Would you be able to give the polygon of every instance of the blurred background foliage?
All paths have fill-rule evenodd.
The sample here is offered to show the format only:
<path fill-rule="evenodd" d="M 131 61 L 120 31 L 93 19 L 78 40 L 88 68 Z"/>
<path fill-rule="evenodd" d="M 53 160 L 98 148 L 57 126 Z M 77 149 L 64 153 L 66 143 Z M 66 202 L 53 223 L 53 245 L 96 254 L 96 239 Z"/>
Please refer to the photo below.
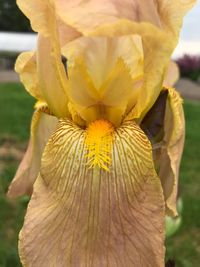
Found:
<path fill-rule="evenodd" d="M 185 54 L 186 55 L 184 55 L 178 59 L 176 61 L 179 67 L 180 71 L 181 78 L 182 77 L 187 78 L 196 82 L 196 81 L 200 83 L 200 56 L 197 56 Z"/>
<path fill-rule="evenodd" d="M 16 0 L 0 0 L 0 31 L 6 31 L 11 32 L 9 31 L 16 32 L 32 32 L 29 21 L 22 13 L 18 8 L 16 4 Z"/>

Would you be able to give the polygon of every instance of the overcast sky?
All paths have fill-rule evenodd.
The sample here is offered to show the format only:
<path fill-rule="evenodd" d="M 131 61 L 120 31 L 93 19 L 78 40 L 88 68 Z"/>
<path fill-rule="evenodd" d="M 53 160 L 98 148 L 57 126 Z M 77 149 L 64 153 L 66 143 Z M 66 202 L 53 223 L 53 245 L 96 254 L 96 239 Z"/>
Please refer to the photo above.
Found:
<path fill-rule="evenodd" d="M 196 5 L 188 14 L 185 18 L 184 21 L 183 29 L 181 33 L 181 40 L 188 41 L 200 41 L 200 0 L 198 0 Z M 175 1 L 177 0 L 173 0 Z"/>

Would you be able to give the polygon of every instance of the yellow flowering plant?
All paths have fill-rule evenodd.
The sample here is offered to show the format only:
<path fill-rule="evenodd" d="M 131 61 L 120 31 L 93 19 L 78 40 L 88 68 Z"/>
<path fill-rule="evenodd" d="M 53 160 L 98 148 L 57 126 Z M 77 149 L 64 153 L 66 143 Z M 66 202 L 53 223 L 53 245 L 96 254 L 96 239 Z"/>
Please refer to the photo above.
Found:
<path fill-rule="evenodd" d="M 42 267 L 52 266 L 61 267 L 71 266 L 92 267 L 116 266 L 155 267 L 164 266 L 165 215 L 176 216 L 176 203 L 179 166 L 184 142 L 184 118 L 181 98 L 172 86 L 179 76 L 176 65 L 169 61 L 177 42 L 183 16 L 191 8 L 195 1 L 189 0 L 168 1 L 164 0 L 127 0 L 123 1 L 111 0 L 68 1 L 60 0 L 18 0 L 18 5 L 31 22 L 32 27 L 38 34 L 38 43 L 36 51 L 22 53 L 16 63 L 16 69 L 27 91 L 37 99 L 31 127 L 31 137 L 27 151 L 7 194 L 11 197 L 27 194 L 31 195 L 23 227 L 19 237 L 19 254 L 23 266 Z"/>

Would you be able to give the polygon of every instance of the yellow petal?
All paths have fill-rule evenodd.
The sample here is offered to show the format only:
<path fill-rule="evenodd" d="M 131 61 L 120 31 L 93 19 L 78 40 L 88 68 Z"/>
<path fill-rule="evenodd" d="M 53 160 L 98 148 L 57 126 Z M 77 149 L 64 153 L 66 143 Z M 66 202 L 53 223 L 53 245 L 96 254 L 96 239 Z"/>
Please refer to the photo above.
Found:
<path fill-rule="evenodd" d="M 97 26 L 109 23 L 112 23 L 116 21 L 120 18 L 124 18 L 139 22 L 144 21 L 149 22 L 157 26 L 161 26 L 160 18 L 158 13 L 157 6 L 153 0 L 134 1 L 128 0 L 124 0 L 123 2 L 112 0 L 104 0 L 76 1 L 72 0 L 67 1 L 63 0 L 59 0 L 55 2 L 59 15 L 66 24 L 68 24 L 77 29 L 84 34 L 86 34 L 90 31 L 96 28 Z"/>
<path fill-rule="evenodd" d="M 99 168 L 89 169 L 86 165 L 85 131 L 72 124 L 69 120 L 61 120 L 57 130 L 46 147 L 43 155 L 40 175 L 36 181 L 33 194 L 28 209 L 23 228 L 20 234 L 19 248 L 21 260 L 24 266 L 40 267 L 65 266 L 93 266 L 97 267 L 110 266 L 114 267 L 141 266 L 148 266 L 159 267 L 164 266 L 164 209 L 161 185 L 155 172 L 152 159 L 151 146 L 145 135 L 135 123 L 124 124 L 121 128 L 116 130 L 112 153 L 112 162 L 109 172 Z"/>
<path fill-rule="evenodd" d="M 117 11 L 112 2 L 113 1 L 104 0 L 98 1 L 100 0 L 79 1 L 81 0 L 67 0 L 69 1 L 61 0 L 57 0 L 56 3 L 56 8 L 58 13 L 61 18 L 66 24 L 71 26 L 79 31 L 84 34 L 99 25 L 108 22 L 106 23 L 112 22 L 116 20 L 116 16 L 118 16 Z"/>
<path fill-rule="evenodd" d="M 39 36 L 37 54 L 37 74 L 40 88 L 43 96 L 51 111 L 58 117 L 66 117 L 68 114 L 67 82 L 66 72 L 63 65 L 61 61 L 60 42 L 58 32 L 59 34 L 59 24 L 57 18 L 54 2 L 49 0 L 47 1 L 41 1 L 39 0 L 26 2 L 28 1 L 19 0 L 19 4 L 24 11 L 30 18 L 34 29 L 40 33 Z"/>
<path fill-rule="evenodd" d="M 36 57 L 35 52 L 22 52 L 18 57 L 15 66 L 15 71 L 20 75 L 20 79 L 23 84 L 28 92 L 37 99 L 38 99 L 42 100 L 43 98 L 42 93 L 39 87 L 39 83 L 37 73 L 36 61 Z"/>
<path fill-rule="evenodd" d="M 68 67 L 69 82 L 68 93 L 69 98 L 77 115 L 79 116 L 88 123 L 97 119 L 102 116 L 101 115 L 98 106 L 99 98 L 99 94 L 95 87 L 94 86 L 93 82 L 87 70 L 85 63 L 82 58 L 77 58 L 79 59 L 76 59 L 73 65 Z"/>
<path fill-rule="evenodd" d="M 61 47 L 65 45 L 67 43 L 73 41 L 73 40 L 81 37 L 82 35 L 81 33 L 76 30 L 72 27 L 69 27 L 71 26 L 65 24 L 62 20 L 59 19 L 59 17 L 57 17 L 58 28 L 60 43 Z"/>
<path fill-rule="evenodd" d="M 91 38 L 83 37 L 71 42 L 66 44 L 62 49 L 63 54 L 65 55 L 68 60 L 68 64 L 70 67 L 70 64 L 75 65 L 76 59 L 80 57 L 83 58 L 89 74 L 93 82 L 94 86 L 98 89 L 106 79 L 108 74 L 114 66 L 116 59 L 115 47 L 117 42 L 108 38 Z"/>
<path fill-rule="evenodd" d="M 79 105 L 84 107 L 88 107 L 96 104 L 98 100 L 99 96 L 98 92 L 94 86 L 92 81 L 88 73 L 87 72 L 87 68 L 85 64 L 83 59 L 79 58 L 75 61 L 75 62 L 73 66 L 68 68 L 69 80 L 69 86 L 68 93 L 71 101 Z"/>
<path fill-rule="evenodd" d="M 182 25 L 183 19 L 183 18 L 188 11 L 192 8 L 197 1 L 195 0 L 178 0 L 174 1 L 162 0 L 157 0 L 157 8 L 158 12 L 161 22 L 163 28 L 167 31 L 171 32 L 177 40 L 180 29 Z"/>
<path fill-rule="evenodd" d="M 45 1 L 46 5 L 45 15 L 46 21 L 48 28 L 48 34 L 46 38 L 39 34 L 38 45 L 37 57 L 38 67 L 38 72 L 39 80 L 42 92 L 49 107 L 52 111 L 57 117 L 66 117 L 68 114 L 67 80 L 66 69 L 65 71 L 64 66 L 61 61 L 61 57 L 60 44 L 58 34 L 58 24 L 56 18 L 56 13 L 54 3 L 51 1 Z"/>
<path fill-rule="evenodd" d="M 118 59 L 115 66 L 109 74 L 108 77 L 100 89 L 100 97 L 101 101 L 104 106 L 104 114 L 105 118 L 109 120 L 117 126 L 121 123 L 123 116 L 128 107 L 130 101 L 132 107 L 136 104 L 138 92 L 134 86 L 134 82 L 131 76 L 129 68 L 127 67 L 122 59 Z M 111 112 L 113 108 L 114 112 Z M 118 122 L 118 124 L 115 123 Z"/>
<path fill-rule="evenodd" d="M 113 68 L 107 75 L 107 79 L 104 81 L 99 89 L 95 88 L 90 76 L 87 72 L 86 66 L 82 59 L 75 60 L 75 61 L 73 66 L 68 68 L 69 80 L 69 87 L 68 92 L 70 99 L 75 107 L 78 114 L 85 120 L 89 123 L 94 120 L 104 118 L 110 121 L 117 126 L 121 123 L 124 114 L 130 102 L 133 108 L 135 104 L 137 99 L 138 90 L 134 89 L 134 82 L 131 76 L 130 71 L 122 59 L 118 59 L 116 63 Z"/>
<path fill-rule="evenodd" d="M 164 127 L 164 146 L 157 152 L 156 159 L 156 164 L 158 164 L 159 170 L 159 176 L 161 180 L 162 185 L 165 199 L 166 203 L 166 211 L 168 215 L 173 216 L 177 216 L 176 206 L 178 183 L 179 169 L 184 145 L 185 133 L 185 127 L 184 114 L 182 104 L 182 100 L 177 92 L 174 89 L 170 88 L 168 90 L 169 94 L 168 99 L 168 103 L 166 111 Z"/>
<path fill-rule="evenodd" d="M 99 119 L 103 118 L 102 116 L 102 112 L 101 108 L 100 108 L 96 105 L 87 107 L 76 105 L 78 104 L 73 103 L 74 109 L 75 107 L 76 112 L 81 118 L 81 119 L 85 121 L 85 125 L 86 125 L 93 121 L 97 119 Z"/>
<path fill-rule="evenodd" d="M 55 17 L 49 17 L 49 13 L 55 1 L 51 0 L 45 0 L 47 1 L 39 0 L 28 0 L 30 1 L 22 0 L 17 0 L 17 4 L 22 11 L 30 20 L 32 28 L 34 31 L 38 32 L 44 36 L 48 36 L 51 35 L 51 30 L 49 26 L 49 25 L 54 18 Z M 81 35 L 80 34 L 80 33 L 59 19 L 59 17 L 55 14 L 61 41 L 61 43 L 64 43 L 74 39 Z"/>
<path fill-rule="evenodd" d="M 137 78 L 143 76 L 143 62 L 144 58 L 143 51 L 142 40 L 140 36 L 138 35 L 127 35 L 129 36 L 124 36 L 116 38 L 113 38 L 113 42 L 117 43 L 115 52 L 116 56 L 123 58 L 124 62 L 126 63 L 130 70 L 131 75 L 134 80 L 135 80 L 139 79 Z"/>
<path fill-rule="evenodd" d="M 55 2 L 59 15 L 63 20 L 67 24 L 77 29 L 82 33 L 86 34 L 94 29 L 100 25 L 116 22 L 117 20 L 122 18 L 131 20 L 137 22 L 147 22 L 159 28 L 169 32 L 177 39 L 178 34 L 181 26 L 183 17 L 186 13 L 196 2 L 196 0 L 179 0 L 175 1 L 161 0 L 143 0 L 141 1 L 125 0 L 123 2 L 112 0 L 104 0 L 76 1 L 72 0 L 67 1 L 63 0 L 59 0 Z"/>
<path fill-rule="evenodd" d="M 40 87 L 45 100 L 53 114 L 59 117 L 64 117 L 68 116 L 68 98 L 66 93 L 68 85 L 67 80 L 67 76 L 63 65 L 61 61 L 61 55 L 59 51 L 59 45 L 57 40 L 53 38 L 45 37 L 40 36 L 38 42 L 37 58 L 38 68 L 38 75 Z"/>
<path fill-rule="evenodd" d="M 165 32 L 160 30 L 151 24 L 147 23 L 137 23 L 126 20 L 121 20 L 113 24 L 104 26 L 101 26 L 95 30 L 93 34 L 95 35 L 110 36 L 108 37 L 127 35 L 133 34 L 140 35 L 142 39 L 144 56 L 144 69 L 142 89 L 140 91 L 136 105 L 133 110 L 128 119 L 140 118 L 140 121 L 155 102 L 161 90 L 166 67 L 168 65 L 169 59 L 175 45 L 175 41 L 169 38 L 169 35 Z"/>
<path fill-rule="evenodd" d="M 171 61 L 170 62 L 165 76 L 164 85 L 164 86 L 169 87 L 170 87 L 174 86 L 177 81 L 179 80 L 180 74 L 178 65 L 175 62 Z"/>
<path fill-rule="evenodd" d="M 143 54 L 141 38 L 136 35 L 134 36 L 126 36 L 114 38 L 100 37 L 85 37 L 79 38 L 72 42 L 68 43 L 62 48 L 62 52 L 68 60 L 68 64 L 70 67 L 70 64 L 74 65 L 77 58 L 82 57 L 87 67 L 88 72 L 90 75 L 95 87 L 99 89 L 104 81 L 107 79 L 108 75 L 114 67 L 118 58 L 122 58 L 128 66 L 132 75 L 133 79 L 137 78 L 143 75 Z"/>
<path fill-rule="evenodd" d="M 131 96 L 134 92 L 133 87 L 133 81 L 131 77 L 130 72 L 128 68 L 122 59 L 118 59 L 117 63 L 116 64 L 110 73 L 107 79 L 104 83 L 100 89 L 100 93 L 101 97 L 100 98 L 103 104 L 110 107 L 116 107 L 121 105 L 125 107 L 125 110 L 127 105 L 127 104 Z"/>
<path fill-rule="evenodd" d="M 178 1 L 169 3 L 168 1 L 145 1 L 139 2 L 126 1 L 118 7 L 118 2 L 115 3 L 115 6 L 118 11 L 118 15 L 116 15 L 119 19 L 112 23 L 108 23 L 110 18 L 108 14 L 104 14 L 105 23 L 100 24 L 100 26 L 95 28 L 87 34 L 97 36 L 106 36 L 113 37 L 125 35 L 136 34 L 140 35 L 143 43 L 144 59 L 144 77 L 143 88 L 140 93 L 137 104 L 134 109 L 134 110 L 130 115 L 129 119 L 138 118 L 142 119 L 148 110 L 149 110 L 156 100 L 162 88 L 162 84 L 167 66 L 168 65 L 170 56 L 177 43 L 178 35 L 183 17 L 187 10 L 192 7 L 195 1 Z M 125 12 L 119 11 L 127 5 L 127 2 L 132 5 L 132 9 L 127 13 L 133 12 L 132 16 L 133 21 L 130 20 L 131 16 L 126 17 Z M 129 20 L 125 19 L 121 19 L 122 18 L 129 18 Z"/>
<path fill-rule="evenodd" d="M 112 122 L 114 126 L 119 127 L 117 126 L 121 125 L 123 118 L 124 118 L 123 115 L 125 111 L 125 106 L 124 105 L 113 107 L 111 107 L 107 106 L 106 108 L 105 106 L 101 113 L 101 118 L 103 115 L 103 118 L 107 119 Z"/>
<path fill-rule="evenodd" d="M 50 136 L 53 132 L 57 124 L 58 120 L 54 117 L 37 110 L 34 114 L 32 119 L 31 130 L 31 135 L 27 150 L 21 163 L 19 166 L 15 176 L 12 182 L 9 187 L 8 194 L 9 197 L 15 197 L 26 194 L 32 194 L 33 185 L 36 179 L 40 169 L 41 159 L 44 148 Z"/>
<path fill-rule="evenodd" d="M 140 37 L 136 35 L 116 38 L 87 38 L 83 37 L 66 45 L 62 50 L 64 54 L 68 59 L 69 89 L 71 99 L 76 105 L 77 111 L 83 118 L 89 122 L 93 119 L 104 118 L 112 121 L 115 125 L 119 125 L 125 112 L 130 110 L 136 104 L 138 92 L 141 87 L 141 81 L 139 84 L 143 75 L 143 57 L 141 41 Z M 96 106 L 96 112 L 94 107 L 94 106 Z M 115 111 L 117 112 L 115 117 Z"/>
<path fill-rule="evenodd" d="M 30 19 L 32 28 L 37 32 L 41 32 L 45 35 L 49 34 L 48 33 L 47 23 L 46 14 L 45 15 L 48 3 L 50 2 L 48 1 L 37 0 L 35 1 L 31 0 L 27 2 L 26 0 L 17 0 L 17 4 L 24 14 Z"/>

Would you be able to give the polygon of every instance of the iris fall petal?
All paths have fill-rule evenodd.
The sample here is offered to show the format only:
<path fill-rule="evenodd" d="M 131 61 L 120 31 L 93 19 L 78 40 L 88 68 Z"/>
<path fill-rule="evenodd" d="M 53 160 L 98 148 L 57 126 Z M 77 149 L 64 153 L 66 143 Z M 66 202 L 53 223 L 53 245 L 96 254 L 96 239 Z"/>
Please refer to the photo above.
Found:
<path fill-rule="evenodd" d="M 135 123 L 126 123 L 115 131 L 112 152 L 112 163 L 109 172 L 97 167 L 88 169 L 85 153 L 85 131 L 81 129 L 69 121 L 62 120 L 46 147 L 43 156 L 40 174 L 34 186 L 34 192 L 30 201 L 24 225 L 20 235 L 19 247 L 21 260 L 24 266 L 43 267 L 50 266 L 93 266 L 98 267 L 107 266 L 118 267 L 136 266 L 150 266 L 159 267 L 164 266 L 164 249 L 163 245 L 164 233 L 164 214 L 163 195 L 159 179 L 154 169 L 151 151 L 151 146 L 146 136 Z"/>

